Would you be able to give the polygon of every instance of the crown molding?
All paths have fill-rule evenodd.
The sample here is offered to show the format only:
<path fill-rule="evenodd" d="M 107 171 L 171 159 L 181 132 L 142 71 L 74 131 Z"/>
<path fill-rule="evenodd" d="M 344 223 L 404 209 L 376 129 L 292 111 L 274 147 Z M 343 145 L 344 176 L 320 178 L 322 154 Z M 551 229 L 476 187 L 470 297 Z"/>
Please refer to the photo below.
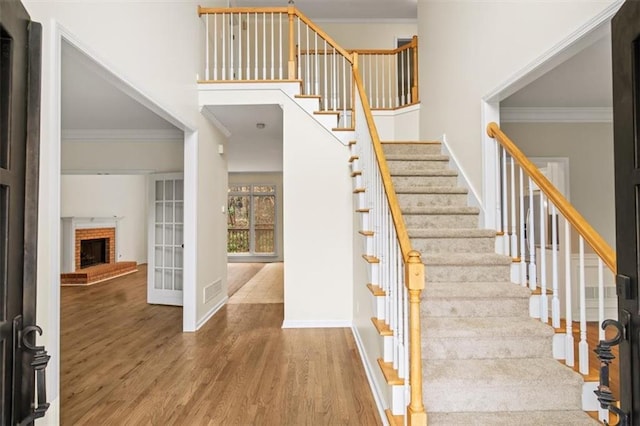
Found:
<path fill-rule="evenodd" d="M 67 129 L 62 131 L 62 142 L 99 142 L 122 141 L 140 142 L 141 141 L 161 141 L 180 142 L 184 141 L 184 132 L 177 129 L 82 129 Z"/>
<path fill-rule="evenodd" d="M 534 123 L 538 122 L 559 123 L 611 123 L 613 120 L 613 109 L 610 107 L 504 107 L 500 109 L 500 121 L 503 123 Z"/>

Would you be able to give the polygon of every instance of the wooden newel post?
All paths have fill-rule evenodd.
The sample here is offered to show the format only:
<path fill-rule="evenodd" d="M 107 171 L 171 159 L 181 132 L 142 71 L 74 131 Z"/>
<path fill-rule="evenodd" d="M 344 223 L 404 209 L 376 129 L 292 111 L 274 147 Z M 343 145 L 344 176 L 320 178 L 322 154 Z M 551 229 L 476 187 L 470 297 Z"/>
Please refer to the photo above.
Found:
<path fill-rule="evenodd" d="M 296 74 L 295 51 L 294 36 L 295 38 L 294 29 L 294 24 L 295 8 L 291 0 L 288 7 L 288 15 L 289 37 L 289 48 L 288 71 L 288 79 L 293 80 L 297 79 Z"/>
<path fill-rule="evenodd" d="M 411 91 L 412 91 L 412 102 L 415 103 L 419 102 L 419 97 L 418 74 L 418 38 L 415 34 L 412 41 L 413 51 L 413 79 Z"/>
<path fill-rule="evenodd" d="M 405 265 L 405 281 L 409 294 L 409 327 L 410 349 L 410 372 L 411 398 L 410 403 L 407 409 L 407 424 L 411 426 L 426 426 L 427 422 L 427 415 L 423 404 L 422 391 L 422 368 L 421 345 L 420 304 L 421 293 L 425 285 L 424 277 L 425 269 L 420 256 L 420 252 L 414 250 L 408 253 L 409 257 Z"/>

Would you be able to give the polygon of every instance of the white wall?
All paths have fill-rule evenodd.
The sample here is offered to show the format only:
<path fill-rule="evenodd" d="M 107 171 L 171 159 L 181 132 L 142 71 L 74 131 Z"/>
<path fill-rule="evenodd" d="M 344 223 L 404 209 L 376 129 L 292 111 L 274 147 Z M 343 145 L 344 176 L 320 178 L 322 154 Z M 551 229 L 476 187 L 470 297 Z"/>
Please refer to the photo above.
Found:
<path fill-rule="evenodd" d="M 569 173 L 570 201 L 584 217 L 603 237 L 611 246 L 615 248 L 615 209 L 613 143 L 613 129 L 611 123 L 502 123 L 501 128 L 528 157 L 569 157 Z"/>
<path fill-rule="evenodd" d="M 213 85 L 200 94 L 201 105 L 230 105 L 279 104 L 283 106 L 284 120 L 283 202 L 284 212 L 284 248 L 286 255 L 284 278 L 285 320 L 284 325 L 288 327 L 346 326 L 351 324 L 353 305 L 353 288 L 351 179 L 348 165 L 349 151 L 347 146 L 341 144 L 324 128 L 296 104 L 292 99 L 279 89 L 269 89 L 265 85 L 261 91 L 241 90 L 231 90 L 228 85 L 220 90 L 212 90 Z"/>
<path fill-rule="evenodd" d="M 346 49 L 394 49 L 397 47 L 396 42 L 396 38 L 410 38 L 417 33 L 417 23 L 413 22 L 391 22 L 387 21 L 381 22 L 330 22 L 319 20 L 317 24 L 342 47 Z"/>
<path fill-rule="evenodd" d="M 116 173 L 120 171 L 124 173 L 131 171 L 150 173 L 180 172 L 184 167 L 184 140 L 174 141 L 151 142 L 145 141 L 130 141 L 88 142 L 71 141 L 62 143 L 61 153 L 61 171 L 75 173 L 85 171 L 89 173 L 99 171 L 104 171 Z"/>
<path fill-rule="evenodd" d="M 481 140 L 485 130 L 481 121 L 481 99 L 570 34 L 613 2 L 609 0 L 529 1 L 464 1 L 460 0 L 444 1 L 418 0 L 419 73 L 421 108 L 420 133 L 422 139 L 439 139 L 445 133 L 451 149 L 458 159 L 471 184 L 482 196 L 482 157 Z"/>
<path fill-rule="evenodd" d="M 284 261 L 284 241 L 283 237 L 284 219 L 283 192 L 283 177 L 282 173 L 233 173 L 229 172 L 229 186 L 241 184 L 262 184 L 275 185 L 276 189 L 276 256 L 272 257 L 258 257 L 236 256 L 229 256 L 229 261 L 236 262 L 268 261 L 279 262 Z"/>
<path fill-rule="evenodd" d="M 413 105 L 411 106 L 395 110 L 376 110 L 372 111 L 378 134 L 381 141 L 418 141 L 420 136 L 419 131 L 419 117 L 420 105 Z"/>
<path fill-rule="evenodd" d="M 122 218 L 119 222 L 118 246 L 120 256 L 116 261 L 135 261 L 139 263 L 147 263 L 147 223 L 146 219 L 147 205 L 147 175 L 111 175 L 107 176 L 93 175 L 62 175 L 61 180 L 61 217 L 108 217 L 117 216 Z"/>
<path fill-rule="evenodd" d="M 226 145 L 226 138 L 205 118 L 200 115 L 199 120 L 198 154 L 197 221 L 197 253 L 196 262 L 197 268 L 196 295 L 197 320 L 199 325 L 209 318 L 227 297 L 227 256 L 226 243 L 227 221 L 226 209 L 227 203 L 228 175 L 226 156 L 218 154 L 218 144 Z M 208 302 L 204 301 L 204 288 L 218 281 L 219 279 L 222 285 L 220 293 Z"/>

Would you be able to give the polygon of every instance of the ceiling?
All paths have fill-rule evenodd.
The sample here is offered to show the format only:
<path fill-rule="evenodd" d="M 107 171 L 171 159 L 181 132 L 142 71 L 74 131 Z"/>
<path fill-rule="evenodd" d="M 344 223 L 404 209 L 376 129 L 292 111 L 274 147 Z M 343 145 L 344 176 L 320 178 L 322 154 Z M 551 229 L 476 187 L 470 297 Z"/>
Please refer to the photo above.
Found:
<path fill-rule="evenodd" d="M 235 105 L 233 106 L 207 106 L 205 115 L 212 114 L 217 122 L 224 127 L 224 131 L 230 135 L 227 147 L 228 168 L 230 172 L 273 172 L 282 171 L 283 147 L 283 115 L 282 108 L 278 105 Z M 258 123 L 265 124 L 263 129 L 258 128 Z"/>
<path fill-rule="evenodd" d="M 153 112 L 116 87 L 108 78 L 110 73 L 94 61 L 64 40 L 62 46 L 61 81 L 62 91 L 61 102 L 62 112 L 61 123 L 63 131 L 70 132 L 81 130 L 150 130 L 154 131 L 163 130 L 182 133 L 170 123 Z"/>
<path fill-rule="evenodd" d="M 348 1 L 340 0 L 295 0 L 295 6 L 310 18 L 318 20 L 322 19 L 339 20 L 361 20 L 382 19 L 386 20 L 399 19 L 408 19 L 415 20 L 417 16 L 417 0 L 352 0 Z M 237 7 L 254 7 L 287 6 L 287 0 L 230 0 L 231 5 Z"/>
<path fill-rule="evenodd" d="M 500 107 L 525 107 L 530 108 L 541 107 L 564 108 L 608 108 L 612 106 L 611 34 L 607 34 L 550 71 L 501 102 Z"/>

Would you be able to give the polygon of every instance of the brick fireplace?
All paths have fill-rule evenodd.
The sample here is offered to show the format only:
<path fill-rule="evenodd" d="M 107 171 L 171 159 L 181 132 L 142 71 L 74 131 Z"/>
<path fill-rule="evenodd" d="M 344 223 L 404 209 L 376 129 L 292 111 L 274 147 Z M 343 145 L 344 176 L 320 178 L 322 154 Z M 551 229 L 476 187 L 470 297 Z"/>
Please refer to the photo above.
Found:
<path fill-rule="evenodd" d="M 106 263 L 116 263 L 116 250 L 115 246 L 116 240 L 116 230 L 114 226 L 113 228 L 100 228 L 78 229 L 75 230 L 75 245 L 74 262 L 76 271 L 81 269 L 81 249 L 83 241 L 89 240 L 106 239 Z"/>
<path fill-rule="evenodd" d="M 61 285 L 85 285 L 95 283 L 137 271 L 137 263 L 133 261 L 119 261 L 121 257 L 118 238 L 119 231 L 118 227 L 119 221 L 123 218 L 115 217 L 64 217 L 61 221 Z M 87 267 L 83 267 L 83 243 L 84 241 L 84 257 Z M 98 258 L 87 261 L 88 256 Z"/>

